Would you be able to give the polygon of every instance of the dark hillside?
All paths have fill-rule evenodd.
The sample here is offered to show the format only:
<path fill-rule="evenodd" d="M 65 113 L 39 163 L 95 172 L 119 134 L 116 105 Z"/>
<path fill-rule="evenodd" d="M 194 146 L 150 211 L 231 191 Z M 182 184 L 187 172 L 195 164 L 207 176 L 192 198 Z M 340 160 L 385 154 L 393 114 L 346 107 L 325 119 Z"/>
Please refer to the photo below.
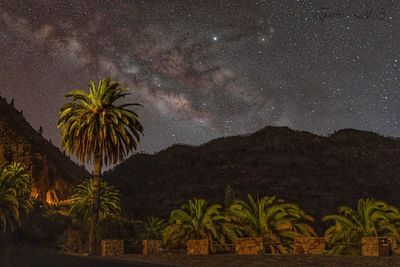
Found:
<path fill-rule="evenodd" d="M 308 212 L 318 217 L 333 211 L 339 205 L 354 205 L 357 199 L 363 197 L 379 198 L 400 206 L 399 190 L 400 186 L 400 140 L 383 137 L 373 133 L 349 129 L 341 130 L 327 137 L 292 130 L 286 127 L 267 127 L 251 135 L 220 138 L 199 146 L 174 145 L 154 155 L 136 154 L 106 174 L 121 191 L 125 197 L 126 210 L 133 214 L 142 215 L 164 215 L 184 201 L 193 197 L 203 197 L 211 201 L 223 201 L 225 186 L 231 185 L 238 196 L 246 193 L 276 195 L 299 204 Z"/>
<path fill-rule="evenodd" d="M 33 180 L 32 195 L 43 200 L 46 198 L 46 193 L 50 190 L 54 190 L 60 198 L 64 198 L 71 193 L 72 186 L 83 179 L 89 176 L 85 169 L 77 165 L 66 156 L 56 147 L 49 141 L 44 138 L 40 133 L 33 129 L 23 116 L 22 112 L 18 111 L 4 99 L 0 97 L 0 161 L 18 161 L 24 163 L 25 166 L 29 167 Z"/>

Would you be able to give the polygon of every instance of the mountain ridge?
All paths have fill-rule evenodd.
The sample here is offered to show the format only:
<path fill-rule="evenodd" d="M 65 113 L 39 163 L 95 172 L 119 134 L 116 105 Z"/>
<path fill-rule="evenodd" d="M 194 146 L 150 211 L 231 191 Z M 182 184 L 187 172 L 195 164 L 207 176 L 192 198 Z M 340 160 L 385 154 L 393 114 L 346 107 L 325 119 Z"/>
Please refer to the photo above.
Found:
<path fill-rule="evenodd" d="M 74 185 L 78 183 L 83 179 L 89 177 L 89 173 L 83 168 L 72 161 L 62 152 L 49 141 L 44 138 L 41 133 L 37 132 L 25 119 L 22 112 L 15 109 L 13 103 L 13 99 L 9 104 L 5 98 L 0 97 L 0 161 L 15 161 L 22 162 L 28 169 L 32 178 L 32 196 L 43 201 L 48 201 L 48 191 L 54 191 L 59 198 L 66 198 L 72 193 Z"/>
<path fill-rule="evenodd" d="M 251 134 L 218 138 L 198 146 L 176 144 L 153 154 L 138 153 L 104 174 L 106 178 L 122 192 L 126 211 L 135 216 L 156 215 L 165 216 L 172 210 L 191 197 L 202 197 L 212 202 L 223 202 L 224 187 L 230 184 L 239 196 L 244 197 L 246 193 L 265 195 L 275 195 L 298 204 L 308 212 L 320 219 L 325 213 L 334 212 L 340 205 L 355 205 L 358 198 L 365 197 L 379 198 L 395 205 L 400 205 L 396 189 L 400 187 L 400 164 L 396 162 L 400 155 L 400 139 L 391 137 L 385 137 L 376 133 L 352 129 L 343 129 L 335 132 L 328 136 L 321 136 L 304 131 L 296 131 L 286 127 L 276 127 L 268 126 Z"/>

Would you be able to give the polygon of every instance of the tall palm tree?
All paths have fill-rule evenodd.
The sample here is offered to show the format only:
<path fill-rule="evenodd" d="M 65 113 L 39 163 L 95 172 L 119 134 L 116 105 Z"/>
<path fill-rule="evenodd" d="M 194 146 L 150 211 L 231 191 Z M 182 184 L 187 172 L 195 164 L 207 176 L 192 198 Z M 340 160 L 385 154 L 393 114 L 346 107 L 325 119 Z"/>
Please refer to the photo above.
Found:
<path fill-rule="evenodd" d="M 127 109 L 130 106 L 140 106 L 136 103 L 119 104 L 115 103 L 129 94 L 126 89 L 121 88 L 119 83 L 106 78 L 107 79 L 101 79 L 97 85 L 93 80 L 88 85 L 89 93 L 79 90 L 73 90 L 65 96 L 72 99 L 72 101 L 62 106 L 58 126 L 61 130 L 62 140 L 62 145 L 67 153 L 76 155 L 79 160 L 84 163 L 92 163 L 94 170 L 93 178 L 94 196 L 93 208 L 92 212 L 94 215 L 90 223 L 89 240 L 89 253 L 94 255 L 94 249 L 96 242 L 96 226 L 98 221 L 99 205 L 100 178 L 103 165 L 114 164 L 126 157 L 131 152 L 137 149 L 137 144 L 140 140 L 140 136 L 143 132 L 143 128 L 138 119 L 138 115 L 131 110 Z"/>
<path fill-rule="evenodd" d="M 248 193 L 248 202 L 239 199 L 235 200 L 227 210 L 226 214 L 229 220 L 225 226 L 225 234 L 233 241 L 238 237 L 244 236 L 251 237 L 262 237 L 268 242 L 271 253 L 285 253 L 289 250 L 293 250 L 293 240 L 295 236 L 316 236 L 315 230 L 306 222 L 312 222 L 313 218 L 305 213 L 296 205 L 292 203 L 288 203 L 274 196 L 270 197 L 267 196 L 255 199 Z"/>
<path fill-rule="evenodd" d="M 25 167 L 19 163 L 14 163 L 10 165 L 0 164 L 0 226 L 2 226 L 4 232 L 8 230 L 13 231 L 16 226 L 20 225 L 22 214 L 28 212 L 31 208 L 30 196 L 31 190 L 31 184 L 30 179 Z"/>
<path fill-rule="evenodd" d="M 92 221 L 94 216 L 96 216 L 92 213 L 95 197 L 95 192 L 94 179 L 88 179 L 76 187 L 75 191 L 71 198 L 67 200 L 69 207 L 69 212 L 72 217 L 78 221 L 83 223 Z M 121 212 L 120 194 L 118 190 L 111 186 L 105 181 L 101 180 L 100 190 L 99 197 L 99 219 L 103 219 L 110 215 L 117 215 Z"/>
<path fill-rule="evenodd" d="M 200 199 L 194 198 L 193 200 L 189 200 L 188 203 L 182 205 L 180 209 L 173 210 L 170 215 L 169 224 L 165 229 L 163 233 L 163 240 L 166 245 L 170 247 L 175 247 L 183 244 L 188 240 L 193 240 L 208 239 L 210 243 L 214 240 L 224 243 L 224 238 L 220 227 L 225 220 L 224 216 L 221 213 L 222 206 L 218 204 L 209 205 L 204 199 Z"/>
<path fill-rule="evenodd" d="M 368 198 L 366 199 L 359 199 L 356 211 L 347 206 L 339 207 L 338 214 L 328 215 L 323 218 L 323 221 L 332 221 L 335 223 L 325 231 L 325 235 L 328 242 L 328 254 L 345 254 L 356 255 L 360 254 L 359 246 L 349 245 L 338 245 L 334 243 L 348 243 L 361 244 L 361 237 L 392 236 L 398 240 L 400 238 L 398 228 L 400 225 L 400 213 L 398 209 L 382 201 L 378 201 L 373 199 Z"/>

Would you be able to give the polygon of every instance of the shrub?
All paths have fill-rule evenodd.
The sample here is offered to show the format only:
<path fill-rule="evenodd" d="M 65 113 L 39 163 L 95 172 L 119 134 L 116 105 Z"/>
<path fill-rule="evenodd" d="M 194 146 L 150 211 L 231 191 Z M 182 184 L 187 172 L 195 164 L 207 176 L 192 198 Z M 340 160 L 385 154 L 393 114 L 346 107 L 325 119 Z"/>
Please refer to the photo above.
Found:
<path fill-rule="evenodd" d="M 22 235 L 26 241 L 35 242 L 43 242 L 52 244 L 58 240 L 68 228 L 72 226 L 72 219 L 68 216 L 62 214 L 56 210 L 47 210 L 45 207 L 41 206 L 37 203 L 34 209 L 29 217 L 23 225 L 21 229 Z"/>
<path fill-rule="evenodd" d="M 224 216 L 222 216 L 220 210 L 222 206 L 218 204 L 209 205 L 205 200 L 193 198 L 193 200 L 189 200 L 188 203 L 182 205 L 180 209 L 173 210 L 170 215 L 169 224 L 163 232 L 163 243 L 169 248 L 173 248 L 182 246 L 190 239 L 207 239 L 211 242 L 216 241 L 224 244 L 224 238 L 222 234 L 221 225 L 225 220 Z"/>
<path fill-rule="evenodd" d="M 126 240 L 131 238 L 134 234 L 134 222 L 127 218 L 122 216 L 116 215 L 110 215 L 105 217 L 100 220 L 98 227 L 98 236 L 99 236 L 98 240 L 101 242 L 102 239 L 122 239 Z"/>
<path fill-rule="evenodd" d="M 391 236 L 399 240 L 400 212 L 398 209 L 382 201 L 366 198 L 368 199 L 359 199 L 356 210 L 346 206 L 340 207 L 337 214 L 328 215 L 323 218 L 323 221 L 332 221 L 335 223 L 325 231 L 325 235 L 328 242 L 328 254 L 335 255 L 341 254 L 360 255 L 360 250 L 358 246 L 352 246 L 336 245 L 336 243 L 357 243 L 361 244 L 362 237 Z"/>
<path fill-rule="evenodd" d="M 87 252 L 87 248 L 86 239 L 82 237 L 86 236 L 82 234 L 82 229 L 78 229 L 68 228 L 64 233 L 59 239 L 57 242 L 58 247 L 64 252 L 69 253 L 78 254 L 82 254 Z"/>
<path fill-rule="evenodd" d="M 142 240 L 149 239 L 154 239 L 158 240 L 162 239 L 162 233 L 165 227 L 165 222 L 163 219 L 156 217 L 152 216 L 147 218 L 143 226 L 143 228 L 141 232 L 140 237 Z"/>

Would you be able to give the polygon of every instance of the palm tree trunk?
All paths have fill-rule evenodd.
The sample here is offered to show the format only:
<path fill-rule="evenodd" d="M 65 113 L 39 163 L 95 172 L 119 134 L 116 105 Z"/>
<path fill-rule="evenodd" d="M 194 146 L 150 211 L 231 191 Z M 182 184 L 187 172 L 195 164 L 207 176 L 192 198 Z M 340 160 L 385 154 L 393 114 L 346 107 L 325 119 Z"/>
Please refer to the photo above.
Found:
<path fill-rule="evenodd" d="M 92 213 L 92 217 L 90 222 L 89 237 L 89 255 L 95 255 L 96 253 L 97 239 L 96 241 L 97 231 L 96 231 L 99 216 L 99 212 L 100 190 L 100 186 L 101 164 L 101 158 L 99 157 L 95 157 L 94 162 L 94 174 L 93 181 L 94 193 L 93 191 L 94 196 Z"/>

